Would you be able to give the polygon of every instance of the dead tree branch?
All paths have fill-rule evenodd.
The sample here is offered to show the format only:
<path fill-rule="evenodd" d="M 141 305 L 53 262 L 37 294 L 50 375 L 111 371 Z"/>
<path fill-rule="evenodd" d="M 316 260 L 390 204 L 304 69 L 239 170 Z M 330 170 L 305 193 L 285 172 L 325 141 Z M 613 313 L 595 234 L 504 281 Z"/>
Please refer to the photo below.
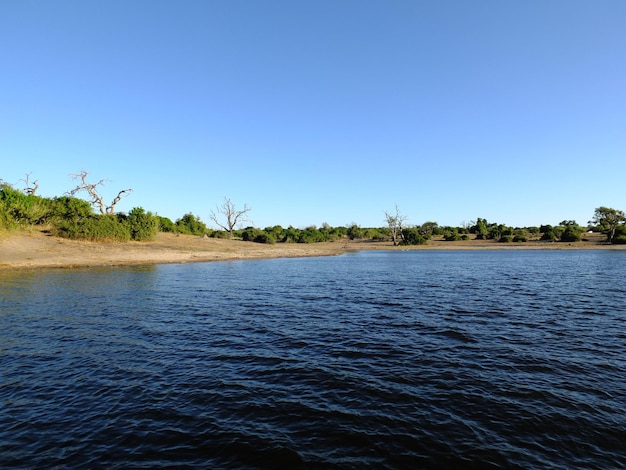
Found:
<path fill-rule="evenodd" d="M 73 179 L 80 179 L 81 183 L 75 188 L 70 191 L 69 195 L 74 196 L 81 191 L 87 193 L 90 198 L 89 202 L 93 205 L 99 208 L 101 214 L 113 214 L 115 211 L 115 206 L 125 194 L 132 192 L 132 189 L 125 189 L 120 191 L 109 206 L 105 203 L 103 198 L 97 190 L 98 186 L 104 185 L 107 180 L 103 179 L 95 183 L 88 183 L 86 180 L 88 172 L 84 170 L 80 173 L 71 175 Z"/>
<path fill-rule="evenodd" d="M 38 180 L 33 181 L 31 187 L 30 178 L 31 173 L 26 173 L 26 178 L 24 179 L 19 180 L 19 181 L 23 181 L 25 183 L 25 187 L 23 191 L 26 195 L 36 195 L 36 191 L 38 190 L 39 186 Z"/>

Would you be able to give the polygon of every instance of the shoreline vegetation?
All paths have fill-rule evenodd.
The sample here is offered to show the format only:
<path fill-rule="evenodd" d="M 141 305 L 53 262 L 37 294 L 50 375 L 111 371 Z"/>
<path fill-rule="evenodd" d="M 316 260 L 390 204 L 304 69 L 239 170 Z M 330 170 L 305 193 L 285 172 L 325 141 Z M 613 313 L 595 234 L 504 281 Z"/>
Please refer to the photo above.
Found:
<path fill-rule="evenodd" d="M 500 243 L 496 241 L 478 239 L 447 241 L 442 237 L 433 237 L 426 244 L 394 246 L 391 241 L 351 240 L 347 238 L 330 242 L 263 244 L 247 241 L 202 237 L 193 235 L 166 233 L 158 233 L 153 241 L 139 242 L 95 242 L 60 238 L 50 235 L 47 230 L 30 228 L 22 230 L 0 232 L 0 270 L 44 268 L 68 268 L 162 264 L 238 260 L 324 256 L 338 255 L 350 252 L 366 250 L 557 250 L 597 249 L 624 250 L 626 245 L 606 244 L 606 236 L 600 233 L 587 233 L 584 241 L 570 242 L 530 240 L 524 243 Z"/>
<path fill-rule="evenodd" d="M 431 220 L 420 225 L 410 225 L 397 204 L 392 212 L 384 211 L 386 226 L 365 228 L 353 223 L 347 226 L 333 227 L 325 223 L 319 228 L 313 225 L 305 228 L 271 226 L 263 229 L 251 226 L 240 228 L 247 220 L 248 207 L 238 210 L 228 197 L 211 214 L 211 219 L 220 229 L 209 228 L 199 217 L 189 212 L 175 221 L 136 206 L 127 213 L 114 211 L 116 204 L 133 189 L 122 189 L 110 204 L 105 203 L 98 190 L 105 180 L 89 183 L 86 170 L 71 176 L 81 182 L 64 196 L 49 198 L 36 195 L 38 181 L 30 181 L 30 173 L 23 181 L 26 187 L 20 190 L 0 180 L 0 269 L 106 266 L 178 263 L 270 258 L 326 256 L 361 250 L 405 250 L 582 249 L 626 249 L 626 216 L 623 211 L 602 206 L 596 209 L 592 219 L 585 228 L 573 220 L 564 220 L 555 226 L 512 227 L 480 218 L 457 227 L 441 226 Z M 89 201 L 74 197 L 78 193 L 87 193 Z"/>

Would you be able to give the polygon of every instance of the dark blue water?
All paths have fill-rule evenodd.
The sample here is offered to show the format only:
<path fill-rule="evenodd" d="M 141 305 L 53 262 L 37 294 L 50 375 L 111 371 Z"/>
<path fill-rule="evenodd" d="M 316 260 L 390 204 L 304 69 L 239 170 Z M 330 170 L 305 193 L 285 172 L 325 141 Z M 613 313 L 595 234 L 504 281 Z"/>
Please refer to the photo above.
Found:
<path fill-rule="evenodd" d="M 0 466 L 8 468 L 467 468 L 626 468 L 626 251 L 519 251 L 421 252 L 369 252 L 333 257 L 94 269 L 0 272 Z"/>

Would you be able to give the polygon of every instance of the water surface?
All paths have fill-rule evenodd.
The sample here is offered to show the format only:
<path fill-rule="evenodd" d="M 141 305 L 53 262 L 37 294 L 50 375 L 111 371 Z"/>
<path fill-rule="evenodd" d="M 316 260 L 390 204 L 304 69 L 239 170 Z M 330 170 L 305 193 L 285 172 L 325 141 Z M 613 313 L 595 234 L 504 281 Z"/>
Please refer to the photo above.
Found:
<path fill-rule="evenodd" d="M 599 251 L 474 251 L 362 252 L 336 257 L 225 262 L 138 267 L 0 272 L 0 461 L 4 467 L 179 468 L 621 468 L 626 466 L 626 324 L 626 252 Z"/>

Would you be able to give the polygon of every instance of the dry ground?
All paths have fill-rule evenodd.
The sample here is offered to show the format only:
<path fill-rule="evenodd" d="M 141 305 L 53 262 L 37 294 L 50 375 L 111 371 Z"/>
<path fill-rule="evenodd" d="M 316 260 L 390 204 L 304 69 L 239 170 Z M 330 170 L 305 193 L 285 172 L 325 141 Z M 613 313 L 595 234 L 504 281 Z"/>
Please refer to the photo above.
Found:
<path fill-rule="evenodd" d="M 447 249 L 626 249 L 625 245 L 615 246 L 603 244 L 604 237 L 600 234 L 586 234 L 588 241 L 569 243 L 530 241 L 526 243 L 498 243 L 491 241 L 472 240 L 451 242 L 435 239 L 422 246 L 408 247 L 393 247 L 390 242 L 351 241 L 345 240 L 325 243 L 305 244 L 280 244 L 270 245 L 234 240 L 226 240 L 165 233 L 159 233 L 154 242 L 100 243 L 68 240 L 49 236 L 44 230 L 25 231 L 0 233 L 0 269 L 52 267 L 66 267 L 194 262 L 224 260 L 337 255 L 348 251 L 373 249 L 420 250 Z"/>

